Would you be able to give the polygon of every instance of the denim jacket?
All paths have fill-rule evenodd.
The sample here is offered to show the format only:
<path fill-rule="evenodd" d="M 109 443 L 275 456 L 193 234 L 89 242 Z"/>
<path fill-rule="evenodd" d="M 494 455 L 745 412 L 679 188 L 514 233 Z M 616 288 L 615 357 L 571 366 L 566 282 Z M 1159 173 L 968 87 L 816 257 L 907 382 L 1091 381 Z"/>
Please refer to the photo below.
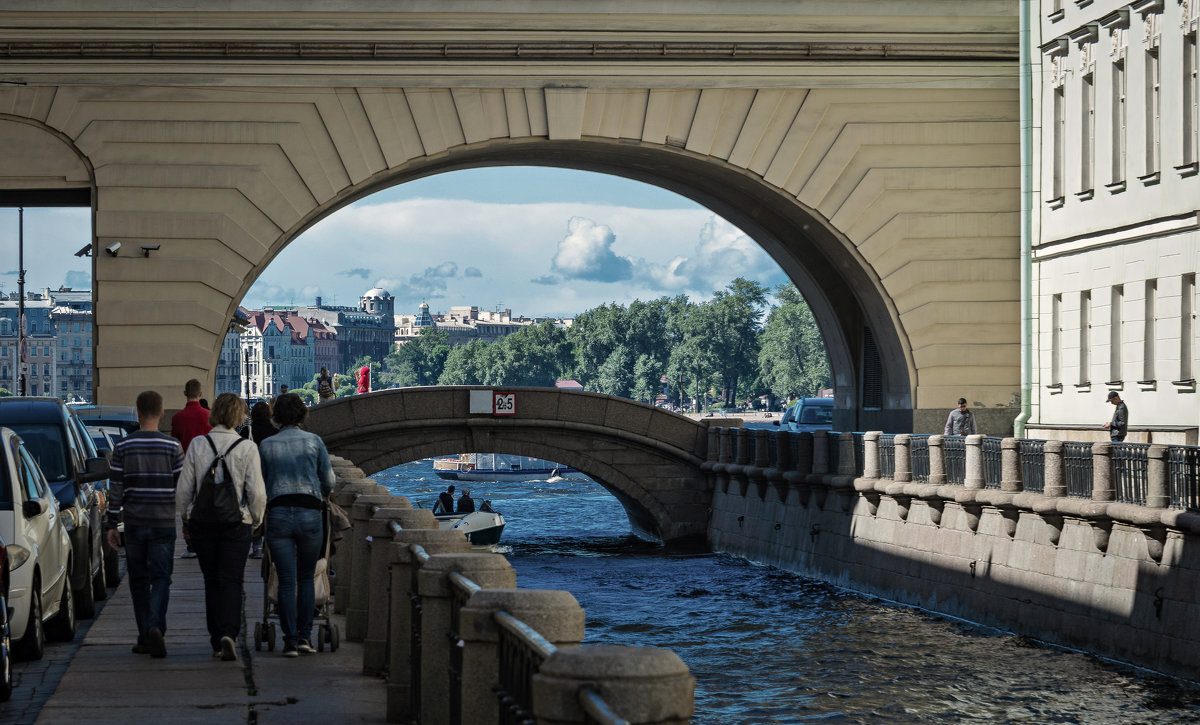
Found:
<path fill-rule="evenodd" d="M 331 493 L 335 478 L 330 458 L 323 442 L 319 436 L 302 430 L 295 426 L 287 426 L 274 435 L 261 442 L 259 452 L 268 501 L 280 496 L 294 494 L 309 494 L 319 499 Z"/>

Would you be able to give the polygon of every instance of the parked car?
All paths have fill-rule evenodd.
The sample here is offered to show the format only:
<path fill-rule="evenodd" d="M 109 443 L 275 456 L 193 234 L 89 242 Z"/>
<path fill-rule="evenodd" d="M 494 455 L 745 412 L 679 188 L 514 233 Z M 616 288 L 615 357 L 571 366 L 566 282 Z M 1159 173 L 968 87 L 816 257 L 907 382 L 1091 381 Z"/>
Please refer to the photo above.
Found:
<path fill-rule="evenodd" d="M 834 398 L 803 398 L 786 409 L 780 420 L 774 421 L 774 425 L 779 425 L 793 432 L 814 432 L 820 430 L 831 431 L 833 427 Z"/>
<path fill-rule="evenodd" d="M 10 586 L 11 574 L 9 570 L 7 545 L 4 538 L 0 535 L 0 702 L 7 702 L 11 697 L 13 690 L 13 682 L 12 661 L 13 657 L 9 609 L 10 603 Z"/>
<path fill-rule="evenodd" d="M 114 567 L 105 565 L 109 549 L 102 533 L 107 506 L 106 495 L 109 462 L 97 452 L 81 421 L 71 408 L 56 398 L 11 397 L 0 399 L 0 425 L 13 429 L 22 439 L 27 449 L 39 465 L 57 500 L 71 544 L 73 565 L 70 576 L 77 616 L 87 618 L 94 616 L 96 601 L 107 597 L 107 580 Z"/>
<path fill-rule="evenodd" d="M 131 406 L 105 405 L 90 405 L 71 406 L 86 426 L 112 426 L 121 428 L 124 432 L 121 437 L 138 429 L 139 425 L 135 407 Z"/>
<path fill-rule="evenodd" d="M 111 460 L 111 455 L 116 442 L 124 437 L 124 430 L 113 426 L 87 425 L 86 429 L 98 454 L 102 455 L 107 459 Z"/>
<path fill-rule="evenodd" d="M 73 561 L 72 547 L 57 500 L 39 465 L 20 437 L 9 428 L 0 428 L 0 534 L 6 543 L 7 567 L 10 582 L 11 638 L 16 641 L 15 653 L 19 658 L 36 660 L 43 656 L 45 639 L 73 640 L 76 624 L 73 591 L 70 585 L 70 572 Z"/>

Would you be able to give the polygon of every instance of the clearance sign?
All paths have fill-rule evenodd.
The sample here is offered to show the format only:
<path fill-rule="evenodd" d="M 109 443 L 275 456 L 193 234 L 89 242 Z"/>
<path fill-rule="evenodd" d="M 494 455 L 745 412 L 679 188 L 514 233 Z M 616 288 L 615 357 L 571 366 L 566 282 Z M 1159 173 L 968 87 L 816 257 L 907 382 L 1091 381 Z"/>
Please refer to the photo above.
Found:
<path fill-rule="evenodd" d="M 499 416 L 511 416 L 516 414 L 516 393 L 487 390 L 471 390 L 469 414 L 475 414 Z"/>

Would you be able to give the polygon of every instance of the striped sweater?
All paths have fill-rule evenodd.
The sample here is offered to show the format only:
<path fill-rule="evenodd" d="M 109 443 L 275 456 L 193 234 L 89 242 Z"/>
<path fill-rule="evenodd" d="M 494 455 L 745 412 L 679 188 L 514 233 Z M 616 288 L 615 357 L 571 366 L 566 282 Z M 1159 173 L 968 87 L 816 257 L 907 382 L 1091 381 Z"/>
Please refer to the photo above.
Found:
<path fill-rule="evenodd" d="M 175 499 L 176 485 L 183 467 L 183 449 L 177 440 L 160 432 L 138 430 L 114 445 L 111 461 L 109 516 L 109 527 L 114 527 L 122 520 L 128 525 L 151 527 L 175 527 Z"/>

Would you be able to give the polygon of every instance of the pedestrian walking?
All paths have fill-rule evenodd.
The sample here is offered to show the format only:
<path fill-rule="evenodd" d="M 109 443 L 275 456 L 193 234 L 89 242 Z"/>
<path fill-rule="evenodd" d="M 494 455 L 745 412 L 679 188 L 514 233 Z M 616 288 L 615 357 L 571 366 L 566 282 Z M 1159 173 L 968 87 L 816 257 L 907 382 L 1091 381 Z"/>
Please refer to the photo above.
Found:
<path fill-rule="evenodd" d="M 160 432 L 158 428 L 164 413 L 162 396 L 154 391 L 144 391 L 135 399 L 139 428 L 114 445 L 110 466 L 108 519 L 106 536 L 109 544 L 115 549 L 122 545 L 118 527 L 123 521 L 128 581 L 138 633 L 133 653 L 147 653 L 156 658 L 166 657 L 165 637 L 175 542 L 175 494 L 184 459 L 182 447 L 177 440 Z"/>
<path fill-rule="evenodd" d="M 975 417 L 968 408 L 966 398 L 958 398 L 958 407 L 950 412 L 944 428 L 944 435 L 973 435 L 977 433 Z"/>
<path fill-rule="evenodd" d="M 321 438 L 298 428 L 309 411 L 298 394 L 285 394 L 276 399 L 273 416 L 282 429 L 260 445 L 260 456 L 267 495 L 266 540 L 278 579 L 278 608 L 284 641 L 283 657 L 294 657 L 315 652 L 311 644 L 311 632 L 315 601 L 314 577 L 323 541 L 322 511 L 325 497 L 330 494 L 335 479 L 328 453 Z"/>
<path fill-rule="evenodd" d="M 370 382 L 370 367 L 365 365 L 359 369 L 357 376 L 358 387 L 357 389 L 359 394 L 367 393 L 371 391 Z"/>
<path fill-rule="evenodd" d="M 206 622 L 214 657 L 227 661 L 237 661 L 235 641 L 241 626 L 244 569 L 251 544 L 252 531 L 261 524 L 265 510 L 266 496 L 257 447 L 240 436 L 234 429 L 246 416 L 246 404 L 233 393 L 222 393 L 216 398 L 210 418 L 213 427 L 210 433 L 196 440 L 186 454 L 176 496 L 176 505 L 182 520 L 188 522 L 205 585 Z"/>
<path fill-rule="evenodd" d="M 325 402 L 334 398 L 335 394 L 334 382 L 327 368 L 321 367 L 317 380 L 317 389 L 320 402 Z"/>
<path fill-rule="evenodd" d="M 266 439 L 276 434 L 279 430 L 271 420 L 272 416 L 271 405 L 264 401 L 260 401 L 255 403 L 249 414 L 251 420 L 250 427 L 250 438 L 256 445 L 260 445 Z M 262 559 L 263 534 L 260 530 L 254 536 L 250 551 L 250 559 Z"/>
<path fill-rule="evenodd" d="M 202 403 L 203 397 L 202 385 L 199 380 L 192 378 L 185 383 L 184 392 L 186 401 L 185 407 L 172 416 L 171 425 L 171 435 L 179 440 L 185 454 L 188 450 L 191 442 L 195 437 L 207 434 L 212 427 L 209 421 L 210 412 L 207 405 Z M 185 542 L 185 551 L 180 558 L 194 558 L 196 554 L 190 539 L 190 531 L 186 519 L 181 526 Z"/>
<path fill-rule="evenodd" d="M 1127 407 L 1117 391 L 1109 391 L 1107 395 L 1107 401 L 1115 407 L 1111 420 L 1103 424 L 1103 428 L 1109 430 L 1112 443 L 1121 442 L 1126 438 L 1128 426 L 1128 412 Z"/>

